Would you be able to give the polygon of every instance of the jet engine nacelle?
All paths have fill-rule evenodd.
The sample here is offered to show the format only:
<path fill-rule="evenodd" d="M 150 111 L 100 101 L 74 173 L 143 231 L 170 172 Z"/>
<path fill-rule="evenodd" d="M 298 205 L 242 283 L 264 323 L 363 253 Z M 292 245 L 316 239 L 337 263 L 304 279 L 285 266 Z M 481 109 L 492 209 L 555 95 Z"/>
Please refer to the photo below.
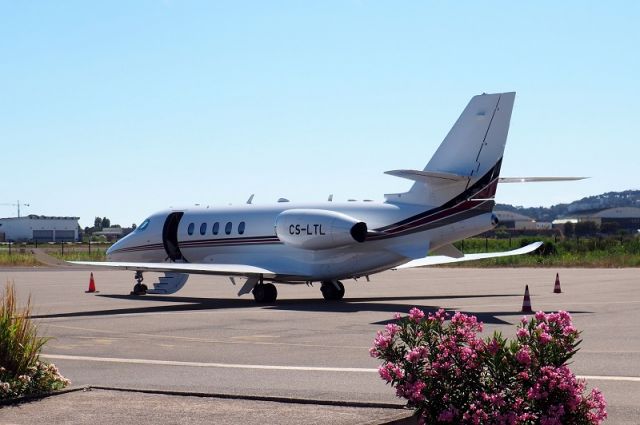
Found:
<path fill-rule="evenodd" d="M 368 231 L 366 223 L 347 215 L 333 211 L 317 209 L 292 209 L 284 211 L 277 216 L 275 226 L 276 234 L 281 241 L 288 245 L 303 249 L 314 250 L 334 248 L 364 242 Z"/>

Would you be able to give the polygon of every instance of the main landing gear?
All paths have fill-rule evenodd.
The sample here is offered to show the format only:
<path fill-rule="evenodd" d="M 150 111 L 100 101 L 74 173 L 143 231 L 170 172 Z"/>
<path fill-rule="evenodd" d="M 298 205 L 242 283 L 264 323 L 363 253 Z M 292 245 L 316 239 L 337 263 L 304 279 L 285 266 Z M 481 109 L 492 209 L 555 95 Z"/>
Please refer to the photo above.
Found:
<path fill-rule="evenodd" d="M 254 298 L 257 303 L 272 303 L 276 301 L 277 297 L 277 290 L 274 284 L 270 283 L 264 283 L 262 277 L 261 277 L 258 283 L 254 287 L 252 291 Z"/>
<path fill-rule="evenodd" d="M 335 300 L 340 300 L 344 297 L 345 291 L 344 285 L 340 281 L 334 280 L 336 281 L 323 281 L 320 288 L 323 296 L 326 300 L 334 301 Z"/>
<path fill-rule="evenodd" d="M 144 280 L 143 276 L 142 271 L 136 271 L 135 278 L 136 282 L 137 282 L 134 286 L 133 291 L 131 291 L 130 295 L 145 295 L 148 288 L 147 285 L 143 284 L 142 281 Z"/>

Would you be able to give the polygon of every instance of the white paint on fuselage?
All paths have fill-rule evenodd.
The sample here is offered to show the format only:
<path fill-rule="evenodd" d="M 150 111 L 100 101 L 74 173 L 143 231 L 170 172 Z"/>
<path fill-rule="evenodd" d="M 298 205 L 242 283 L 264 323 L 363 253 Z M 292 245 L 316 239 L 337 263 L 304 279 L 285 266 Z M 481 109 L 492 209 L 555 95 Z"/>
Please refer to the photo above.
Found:
<path fill-rule="evenodd" d="M 307 250 L 293 247 L 277 241 L 274 227 L 277 215 L 286 210 L 303 208 L 310 209 L 321 209 L 343 213 L 366 223 L 371 231 L 402 220 L 430 209 L 423 205 L 365 202 L 297 204 L 287 202 L 268 206 L 252 205 L 227 206 L 211 208 L 190 208 L 169 210 L 156 213 L 148 218 L 150 224 L 143 230 L 137 230 L 113 245 L 108 252 L 108 261 L 149 262 L 169 261 L 163 245 L 162 233 L 166 218 L 172 212 L 183 212 L 178 229 L 178 238 L 180 249 L 185 259 L 192 263 L 245 264 L 279 271 L 279 281 L 296 281 L 340 279 L 372 274 L 406 262 L 408 257 L 394 249 L 394 246 L 415 246 L 418 251 L 423 248 L 423 256 L 427 254 L 427 250 L 491 229 L 491 213 L 484 214 L 441 227 L 387 239 L 367 241 L 333 249 Z M 245 222 L 243 235 L 238 234 L 238 227 L 241 222 Z M 261 242 L 252 238 L 271 237 L 271 242 Z M 212 227 L 218 221 L 219 227 L 217 235 L 212 234 Z M 232 231 L 227 236 L 225 229 L 227 223 L 232 223 Z M 206 223 L 206 230 L 203 236 L 200 230 L 202 223 Z M 192 222 L 194 230 L 192 236 L 187 232 Z M 199 246 L 188 246 L 197 241 L 207 245 Z M 141 247 L 138 251 L 124 251 L 119 250 Z M 244 242 L 232 243 L 242 237 Z"/>

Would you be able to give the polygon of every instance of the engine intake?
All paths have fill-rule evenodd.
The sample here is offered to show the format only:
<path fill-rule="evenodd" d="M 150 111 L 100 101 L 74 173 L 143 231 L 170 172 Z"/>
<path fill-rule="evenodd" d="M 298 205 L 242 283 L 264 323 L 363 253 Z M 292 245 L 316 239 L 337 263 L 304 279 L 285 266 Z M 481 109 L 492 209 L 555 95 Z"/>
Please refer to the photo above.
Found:
<path fill-rule="evenodd" d="M 281 241 L 288 245 L 303 249 L 316 250 L 334 248 L 365 242 L 368 230 L 366 223 L 345 214 L 327 210 L 315 209 L 293 209 L 284 211 L 277 216 L 275 226 L 276 234 Z"/>

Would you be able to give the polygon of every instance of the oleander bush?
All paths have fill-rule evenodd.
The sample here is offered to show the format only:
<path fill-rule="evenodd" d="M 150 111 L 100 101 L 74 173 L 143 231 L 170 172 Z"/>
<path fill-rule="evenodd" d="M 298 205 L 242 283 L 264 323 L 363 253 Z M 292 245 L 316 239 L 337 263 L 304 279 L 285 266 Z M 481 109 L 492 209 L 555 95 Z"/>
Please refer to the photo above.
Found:
<path fill-rule="evenodd" d="M 569 313 L 563 311 L 547 314 L 539 312 L 530 318 L 524 317 L 518 326 L 515 339 L 507 340 L 498 332 L 484 339 L 477 337 L 483 326 L 476 317 L 457 312 L 451 316 L 442 309 L 427 315 L 420 309 L 412 308 L 407 317 L 394 316 L 395 321 L 377 333 L 370 355 L 383 361 L 379 369 L 380 377 L 395 388 L 397 396 L 408 400 L 408 404 L 415 409 L 422 424 L 539 424 L 543 425 L 586 424 L 599 424 L 607 417 L 605 400 L 598 388 L 586 393 L 586 383 L 571 372 L 567 363 L 576 352 L 581 340 Z"/>
<path fill-rule="evenodd" d="M 30 297 L 25 307 L 18 308 L 14 284 L 7 283 L 0 302 L 0 400 L 14 398 L 27 395 L 36 395 L 62 389 L 71 382 L 60 374 L 55 365 L 46 363 L 39 358 L 40 352 L 48 340 L 37 335 L 37 325 L 30 319 L 31 307 Z"/>

